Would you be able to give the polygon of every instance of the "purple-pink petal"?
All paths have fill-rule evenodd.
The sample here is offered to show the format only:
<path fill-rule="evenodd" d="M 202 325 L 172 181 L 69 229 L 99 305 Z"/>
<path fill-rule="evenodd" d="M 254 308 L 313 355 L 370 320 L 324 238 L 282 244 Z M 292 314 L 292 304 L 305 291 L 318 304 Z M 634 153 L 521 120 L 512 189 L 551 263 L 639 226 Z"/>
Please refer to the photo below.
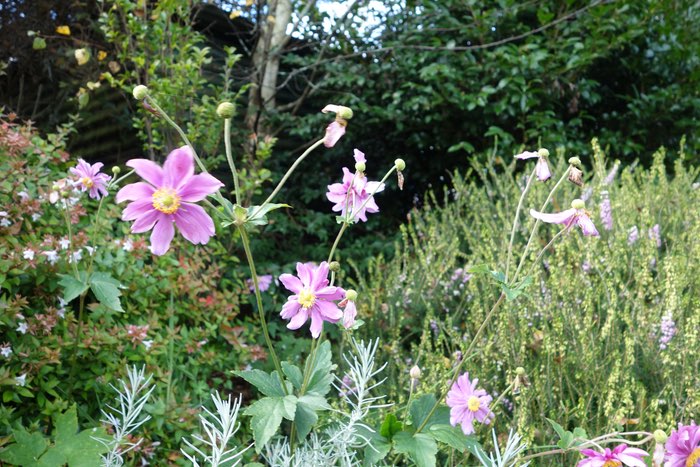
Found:
<path fill-rule="evenodd" d="M 166 216 L 160 218 L 153 228 L 150 238 L 151 246 L 151 252 L 155 255 L 160 256 L 166 253 L 174 236 L 174 226 L 170 216 Z"/>
<path fill-rule="evenodd" d="M 545 181 L 551 177 L 551 172 L 548 165 L 546 158 L 540 157 L 537 162 L 535 170 L 537 178 L 541 181 Z"/>
<path fill-rule="evenodd" d="M 215 233 L 215 227 L 212 218 L 208 215 L 204 209 L 197 205 L 183 202 L 179 209 L 172 215 L 177 226 L 180 230 L 182 234 L 186 239 L 194 244 L 206 244 Z"/>
<path fill-rule="evenodd" d="M 316 307 L 312 307 L 310 315 L 311 315 L 311 323 L 310 328 L 311 334 L 313 338 L 318 338 L 322 330 L 323 326 L 323 318 L 321 314 Z"/>
<path fill-rule="evenodd" d="M 309 311 L 303 308 L 299 308 L 297 312 L 292 316 L 290 321 L 287 326 L 288 329 L 294 330 L 298 329 L 305 324 L 309 317 Z M 313 315 L 312 320 L 313 322 Z"/>
<path fill-rule="evenodd" d="M 539 157 L 539 153 L 536 151 L 525 151 L 514 156 L 517 159 L 523 160 L 524 159 L 528 159 L 532 158 Z"/>
<path fill-rule="evenodd" d="M 596 228 L 591 219 L 584 213 L 580 213 L 576 220 L 577 225 L 580 227 L 584 236 L 599 236 L 599 233 Z"/>
<path fill-rule="evenodd" d="M 297 294 L 303 289 L 303 285 L 299 278 L 290 274 L 286 273 L 279 276 L 279 280 L 284 286 L 286 288 L 293 293 Z"/>
<path fill-rule="evenodd" d="M 152 209 L 144 213 L 139 217 L 135 221 L 131 227 L 131 233 L 141 233 L 150 230 L 161 217 L 166 215 L 154 209 Z"/>
<path fill-rule="evenodd" d="M 361 151 L 357 149 L 354 149 L 354 158 L 357 164 L 358 163 L 366 163 L 366 161 L 365 154 Z"/>
<path fill-rule="evenodd" d="M 116 199 L 117 203 L 120 203 L 126 200 L 133 201 L 144 198 L 150 198 L 155 191 L 153 187 L 147 183 L 143 182 L 139 182 L 126 185 L 117 192 Z"/>
<path fill-rule="evenodd" d="M 201 201 L 205 197 L 218 191 L 224 184 L 208 173 L 202 173 L 190 177 L 181 187 L 178 192 L 179 196 L 181 196 L 182 201 L 191 202 Z"/>
<path fill-rule="evenodd" d="M 342 318 L 343 314 L 342 312 L 335 303 L 330 301 L 322 300 L 317 299 L 313 309 L 315 309 L 324 320 L 331 322 L 336 322 Z"/>
<path fill-rule="evenodd" d="M 346 132 L 345 126 L 336 121 L 333 121 L 328 125 L 324 139 L 324 145 L 328 148 L 333 147 Z"/>
<path fill-rule="evenodd" d="M 314 267 L 304 263 L 298 262 L 296 266 L 298 276 L 300 280 L 304 287 L 309 287 L 313 276 Z"/>
<path fill-rule="evenodd" d="M 163 168 L 163 182 L 164 186 L 179 189 L 183 187 L 194 174 L 194 157 L 190 148 L 185 145 L 170 152 L 165 161 Z"/>
<path fill-rule="evenodd" d="M 558 213 L 543 213 L 536 211 L 533 209 L 530 210 L 530 215 L 536 219 L 546 223 L 561 224 L 565 224 L 569 225 L 573 221 L 576 214 L 576 209 L 572 208 Z"/>
<path fill-rule="evenodd" d="M 163 186 L 163 170 L 159 165 L 152 161 L 145 159 L 131 159 L 125 164 L 129 167 L 133 168 L 139 176 L 154 186 L 159 187 Z"/>
<path fill-rule="evenodd" d="M 348 301 L 343 312 L 343 326 L 347 329 L 351 328 L 354 324 L 356 319 L 357 313 L 357 309 L 354 301 Z"/>
<path fill-rule="evenodd" d="M 122 220 L 127 221 L 135 220 L 153 209 L 152 201 L 149 197 L 149 199 L 140 199 L 132 202 L 128 204 L 122 213 Z"/>

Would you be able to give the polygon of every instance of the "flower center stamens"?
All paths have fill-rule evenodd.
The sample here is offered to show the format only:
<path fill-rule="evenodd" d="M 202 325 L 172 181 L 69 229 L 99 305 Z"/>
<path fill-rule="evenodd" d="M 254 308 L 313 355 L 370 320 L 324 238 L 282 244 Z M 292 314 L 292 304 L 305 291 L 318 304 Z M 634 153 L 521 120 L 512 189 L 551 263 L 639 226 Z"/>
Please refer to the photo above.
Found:
<path fill-rule="evenodd" d="M 476 412 L 479 410 L 480 406 L 480 402 L 479 398 L 475 396 L 471 396 L 467 401 L 467 405 L 468 409 L 472 412 Z"/>
<path fill-rule="evenodd" d="M 172 214 L 176 212 L 180 206 L 180 196 L 178 196 L 175 190 L 171 188 L 160 188 L 153 193 L 152 198 L 152 204 L 155 209 L 166 214 Z"/>
<path fill-rule="evenodd" d="M 603 465 L 602 467 L 620 467 L 622 466 L 622 462 L 617 460 L 607 460 Z"/>
<path fill-rule="evenodd" d="M 298 303 L 305 309 L 309 309 L 314 305 L 316 297 L 312 291 L 306 288 L 299 293 L 298 298 Z"/>
<path fill-rule="evenodd" d="M 700 447 L 698 447 L 693 450 L 689 456 L 686 461 L 685 467 L 694 467 L 696 464 L 700 459 Z"/>
<path fill-rule="evenodd" d="M 94 184 L 93 180 L 91 178 L 87 177 L 83 177 L 80 179 L 80 183 L 87 188 L 91 188 Z"/>

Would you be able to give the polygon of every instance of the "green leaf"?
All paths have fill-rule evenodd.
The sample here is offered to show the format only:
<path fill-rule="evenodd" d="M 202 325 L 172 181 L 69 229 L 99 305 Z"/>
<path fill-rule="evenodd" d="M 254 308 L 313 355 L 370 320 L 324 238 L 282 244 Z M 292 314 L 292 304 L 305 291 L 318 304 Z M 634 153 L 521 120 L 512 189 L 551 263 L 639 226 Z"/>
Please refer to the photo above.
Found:
<path fill-rule="evenodd" d="M 332 356 L 330 342 L 326 340 L 318 347 L 307 389 L 307 393 L 315 393 L 324 396 L 330 391 L 333 378 L 332 370 L 336 368 L 331 361 Z"/>
<path fill-rule="evenodd" d="M 356 429 L 356 434 L 358 442 L 367 442 L 367 444 L 364 448 L 364 466 L 372 466 L 378 464 L 389 452 L 391 448 L 390 442 L 376 431 L 372 430 L 365 426 L 359 425 Z"/>
<path fill-rule="evenodd" d="M 234 374 L 241 377 L 254 386 L 260 392 L 266 396 L 277 397 L 285 396 L 285 392 L 281 380 L 276 370 L 269 374 L 261 370 L 253 369 L 255 370 L 246 370 L 234 371 Z"/>
<path fill-rule="evenodd" d="M 396 433 L 400 432 L 402 428 L 402 424 L 398 421 L 396 416 L 390 413 L 386 415 L 384 420 L 380 428 L 380 435 L 386 439 L 391 440 Z"/>
<path fill-rule="evenodd" d="M 48 440 L 43 437 L 41 433 L 35 432 L 30 434 L 22 427 L 12 431 L 15 443 L 6 448 L 0 452 L 0 460 L 14 465 L 35 465 L 38 459 L 48 446 Z"/>
<path fill-rule="evenodd" d="M 547 420 L 552 426 L 558 435 L 559 435 L 560 439 L 556 445 L 562 449 L 566 449 L 573 445 L 574 438 L 574 434 L 572 432 L 564 430 L 564 428 L 560 425 L 551 419 L 547 418 Z"/>
<path fill-rule="evenodd" d="M 33 49 L 36 50 L 40 50 L 45 49 L 47 45 L 45 39 L 44 39 L 40 37 L 35 37 L 33 41 Z"/>
<path fill-rule="evenodd" d="M 67 464 L 71 467 L 90 467 L 101 464 L 101 454 L 108 452 L 108 447 L 93 438 L 109 438 L 103 428 L 95 428 L 82 431 L 78 433 L 78 425 L 75 404 L 65 412 L 55 417 L 55 428 L 54 432 L 55 442 L 39 460 L 38 465 L 42 467 L 52 467 Z"/>
<path fill-rule="evenodd" d="M 120 302 L 121 291 L 118 289 L 122 287 L 120 283 L 109 274 L 97 272 L 92 275 L 90 279 L 90 287 L 94 294 L 101 304 L 115 311 L 124 312 Z"/>
<path fill-rule="evenodd" d="M 436 403 L 436 399 L 434 395 L 430 394 L 426 394 L 412 401 L 409 412 L 410 412 L 412 424 L 416 429 L 421 426 L 431 410 Z M 449 409 L 445 406 L 439 406 L 431 416 L 423 429 L 427 429 L 432 425 L 437 423 L 444 424 L 449 424 Z"/>
<path fill-rule="evenodd" d="M 525 288 L 531 284 L 533 280 L 531 276 L 526 276 L 516 287 L 509 287 L 505 284 L 501 284 L 501 287 L 506 296 L 507 301 L 512 301 L 516 299 L 524 293 Z"/>
<path fill-rule="evenodd" d="M 297 427 L 297 437 L 300 442 L 306 437 L 318 420 L 318 416 L 316 412 L 329 409 L 330 407 L 323 396 L 311 394 L 305 394 L 298 399 L 296 411 L 294 419 Z"/>
<path fill-rule="evenodd" d="M 412 435 L 406 432 L 399 432 L 393 437 L 394 447 L 397 452 L 406 454 L 418 467 L 435 467 L 436 463 L 436 455 L 438 450 L 436 441 L 430 435 L 423 433 Z"/>
<path fill-rule="evenodd" d="M 257 401 L 246 409 L 245 414 L 251 416 L 251 427 L 254 436 L 256 453 L 260 453 L 264 446 L 272 437 L 277 431 L 281 423 L 283 417 L 289 420 L 294 420 L 296 410 L 297 400 L 295 396 L 290 395 L 282 397 L 266 397 Z"/>
<path fill-rule="evenodd" d="M 296 366 L 288 362 L 281 362 L 282 370 L 285 375 L 292 384 L 295 389 L 300 390 L 303 383 L 303 376 L 301 370 Z"/>
<path fill-rule="evenodd" d="M 488 265 L 484 264 L 477 264 L 479 265 L 474 265 L 467 268 L 466 271 L 467 273 L 476 274 L 486 274 L 490 272 Z"/>
<path fill-rule="evenodd" d="M 247 208 L 246 223 L 254 225 L 266 225 L 268 222 L 266 215 L 267 213 L 277 209 L 285 207 L 288 208 L 292 206 L 284 204 L 267 203 L 261 206 L 251 206 Z"/>
<path fill-rule="evenodd" d="M 429 432 L 436 440 L 462 452 L 466 449 L 473 454 L 479 459 L 485 459 L 488 457 L 478 440 L 473 436 L 469 436 L 465 435 L 460 427 L 454 427 L 448 424 L 435 424 L 430 427 Z"/>
<path fill-rule="evenodd" d="M 506 284 L 505 279 L 505 274 L 501 271 L 490 271 L 491 276 L 500 284 Z"/>
<path fill-rule="evenodd" d="M 70 302 L 85 292 L 89 286 L 84 280 L 85 273 L 83 271 L 80 275 L 83 277 L 82 281 L 78 280 L 74 276 L 65 274 L 60 275 L 59 285 L 63 288 L 63 301 Z"/>

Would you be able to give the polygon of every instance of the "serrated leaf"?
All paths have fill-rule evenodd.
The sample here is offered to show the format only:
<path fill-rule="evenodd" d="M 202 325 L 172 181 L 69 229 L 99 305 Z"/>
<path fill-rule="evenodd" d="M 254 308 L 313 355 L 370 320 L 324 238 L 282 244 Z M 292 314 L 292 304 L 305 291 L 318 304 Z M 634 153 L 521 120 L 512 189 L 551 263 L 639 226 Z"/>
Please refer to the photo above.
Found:
<path fill-rule="evenodd" d="M 412 435 L 406 432 L 398 432 L 393 439 L 394 447 L 397 452 L 406 454 L 418 467 L 435 467 L 436 463 L 436 455 L 438 450 L 436 441 L 430 435 L 423 433 Z"/>
<path fill-rule="evenodd" d="M 559 435 L 560 439 L 556 445 L 562 449 L 566 449 L 573 444 L 574 436 L 572 432 L 566 430 L 560 425 L 551 419 L 547 418 L 547 420 L 552 426 L 558 435 Z"/>
<path fill-rule="evenodd" d="M 274 435 L 277 431 L 282 421 L 283 417 L 289 420 L 294 420 L 296 410 L 297 400 L 295 396 L 290 395 L 282 397 L 266 397 L 259 400 L 254 403 L 246 409 L 245 414 L 251 416 L 251 427 L 254 436 L 256 453 L 260 453 L 264 446 Z"/>
<path fill-rule="evenodd" d="M 306 393 L 315 393 L 322 396 L 326 395 L 330 391 L 333 378 L 332 370 L 336 367 L 332 363 L 331 347 L 329 341 L 324 341 L 317 349 L 313 367 Z"/>
<path fill-rule="evenodd" d="M 324 397 L 311 394 L 305 394 L 298 399 L 294 421 L 297 428 L 297 437 L 300 442 L 306 437 L 318 420 L 317 412 L 321 410 L 326 410 L 330 408 Z"/>
<path fill-rule="evenodd" d="M 244 370 L 234 371 L 234 374 L 241 377 L 254 386 L 260 392 L 266 396 L 275 397 L 282 397 L 286 395 L 281 380 L 276 370 L 269 374 L 261 370 L 253 369 L 255 370 Z"/>
<path fill-rule="evenodd" d="M 93 292 L 101 304 L 115 311 L 124 312 L 120 302 L 121 291 L 119 289 L 121 286 L 120 282 L 115 279 L 109 274 L 97 272 L 92 275 L 90 279 L 90 288 Z"/>
<path fill-rule="evenodd" d="M 84 280 L 84 272 L 81 275 L 83 280 L 77 280 L 73 275 L 61 274 L 60 277 L 59 284 L 63 290 L 63 301 L 70 302 L 85 292 L 89 286 Z"/>
<path fill-rule="evenodd" d="M 364 449 L 364 455 L 363 466 L 373 466 L 386 457 L 391 448 L 390 442 L 376 431 L 369 429 L 370 428 L 361 424 L 356 427 L 355 433 L 358 443 L 367 443 Z"/>
<path fill-rule="evenodd" d="M 386 415 L 384 420 L 380 428 L 380 435 L 386 439 L 391 440 L 395 434 L 401 431 L 402 425 L 394 414 L 390 413 Z"/>
<path fill-rule="evenodd" d="M 505 284 L 505 274 L 501 271 L 490 271 L 492 278 L 496 280 L 499 284 Z"/>
<path fill-rule="evenodd" d="M 44 438 L 39 432 L 29 433 L 23 427 L 19 429 L 13 429 L 13 434 L 15 443 L 6 448 L 0 452 L 0 461 L 15 465 L 36 465 L 39 458 L 44 452 L 48 446 L 48 440 Z"/>
<path fill-rule="evenodd" d="M 292 384 L 295 389 L 300 390 L 303 383 L 303 376 L 301 370 L 296 366 L 291 363 L 287 362 L 281 362 L 282 370 L 285 375 Z"/>
<path fill-rule="evenodd" d="M 430 394 L 425 394 L 416 399 L 412 402 L 409 410 L 413 427 L 417 429 L 418 427 L 422 425 L 425 419 L 436 403 L 436 399 L 434 395 Z M 445 406 L 439 406 L 431 416 L 429 421 L 426 424 L 423 429 L 427 429 L 434 424 L 449 424 L 449 409 Z"/>
<path fill-rule="evenodd" d="M 65 412 L 56 416 L 54 433 L 55 442 L 39 460 L 38 466 L 47 467 L 67 464 L 71 467 L 91 467 L 100 464 L 101 455 L 110 449 L 92 437 L 107 439 L 107 435 L 103 428 L 94 428 L 78 432 L 78 425 L 75 404 Z"/>

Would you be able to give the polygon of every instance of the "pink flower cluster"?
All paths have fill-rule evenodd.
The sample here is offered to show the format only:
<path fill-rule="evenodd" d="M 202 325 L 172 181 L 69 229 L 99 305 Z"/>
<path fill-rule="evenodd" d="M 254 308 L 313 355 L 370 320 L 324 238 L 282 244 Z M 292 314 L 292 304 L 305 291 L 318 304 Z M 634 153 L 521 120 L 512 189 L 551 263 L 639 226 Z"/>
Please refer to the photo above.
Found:
<path fill-rule="evenodd" d="M 384 184 L 376 181 L 368 181 L 362 172 L 356 171 L 354 174 L 345 167 L 342 168 L 344 174 L 342 183 L 337 183 L 329 185 L 327 195 L 328 200 L 335 203 L 332 210 L 337 212 L 341 212 L 341 216 L 346 217 L 349 211 L 353 216 L 353 220 L 367 221 L 367 213 L 375 213 L 379 211 L 379 208 L 374 200 L 373 195 L 384 190 Z M 366 163 L 365 154 L 355 148 L 355 153 L 354 157 L 357 163 Z"/>
<path fill-rule="evenodd" d="M 639 448 L 631 448 L 624 444 L 621 444 L 612 450 L 606 448 L 602 453 L 591 449 L 583 449 L 580 453 L 587 457 L 578 462 L 577 467 L 619 467 L 623 466 L 638 467 L 645 467 L 648 465 L 641 459 L 649 454 Z"/>

